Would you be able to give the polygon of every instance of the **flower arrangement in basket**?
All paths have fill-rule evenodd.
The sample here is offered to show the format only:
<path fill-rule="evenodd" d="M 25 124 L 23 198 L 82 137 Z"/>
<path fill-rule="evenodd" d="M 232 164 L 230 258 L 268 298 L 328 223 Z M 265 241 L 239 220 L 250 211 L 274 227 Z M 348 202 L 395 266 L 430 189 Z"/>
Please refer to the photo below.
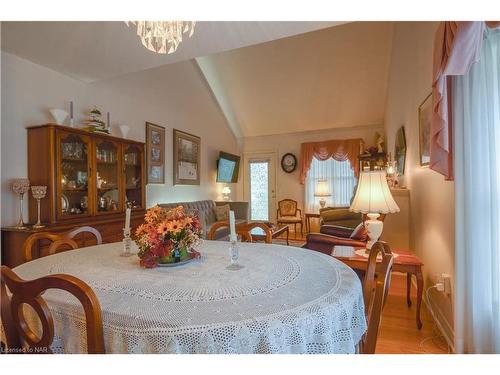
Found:
<path fill-rule="evenodd" d="M 200 222 L 197 216 L 186 213 L 182 206 L 170 209 L 155 206 L 146 211 L 145 222 L 138 227 L 135 233 L 134 239 L 139 248 L 138 254 L 141 266 L 148 268 L 153 268 L 160 264 L 165 264 L 179 262 L 187 259 L 200 257 L 200 255 L 194 248 L 198 246 L 201 242 L 202 231 Z"/>

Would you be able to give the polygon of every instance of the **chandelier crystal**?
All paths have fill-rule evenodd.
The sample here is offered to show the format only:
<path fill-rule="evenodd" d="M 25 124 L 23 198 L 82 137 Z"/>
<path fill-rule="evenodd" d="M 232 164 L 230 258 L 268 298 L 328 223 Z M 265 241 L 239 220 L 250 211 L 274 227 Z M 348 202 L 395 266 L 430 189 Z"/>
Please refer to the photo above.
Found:
<path fill-rule="evenodd" d="M 131 23 L 137 26 L 137 34 L 140 38 L 144 47 L 151 51 L 162 54 L 169 54 L 175 52 L 177 48 L 182 41 L 183 34 L 189 32 L 189 37 L 193 36 L 196 21 L 131 21 Z M 126 25 L 130 25 L 127 21 Z"/>

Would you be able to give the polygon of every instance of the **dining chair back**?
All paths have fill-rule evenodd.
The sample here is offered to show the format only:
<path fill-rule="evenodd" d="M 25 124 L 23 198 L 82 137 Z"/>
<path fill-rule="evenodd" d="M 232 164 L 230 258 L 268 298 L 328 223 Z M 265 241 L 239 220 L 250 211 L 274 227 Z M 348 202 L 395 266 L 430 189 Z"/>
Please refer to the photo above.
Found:
<path fill-rule="evenodd" d="M 361 352 L 365 354 L 374 354 L 383 310 L 390 284 L 391 271 L 394 258 L 389 246 L 385 242 L 379 241 L 373 245 L 370 251 L 367 268 L 363 283 L 363 296 L 365 307 L 365 311 L 368 327 L 367 331 L 361 343 Z"/>
<path fill-rule="evenodd" d="M 79 247 L 74 238 L 83 233 L 89 233 L 95 237 L 95 242 L 97 245 L 102 244 L 102 236 L 98 230 L 89 226 L 82 226 L 63 233 L 54 233 L 46 231 L 42 232 L 34 233 L 27 238 L 23 246 L 24 260 L 27 261 L 34 259 L 33 248 L 36 243 L 41 240 L 48 240 L 52 242 L 44 255 L 52 255 L 58 251 L 65 250 L 76 249 Z M 37 257 L 43 256 L 40 253 Z"/>
<path fill-rule="evenodd" d="M 265 243 L 272 243 L 272 231 L 269 226 L 262 222 L 254 222 L 248 223 L 236 224 L 235 229 L 237 234 L 241 236 L 242 242 L 254 242 L 252 236 L 251 231 L 255 228 L 260 228 L 264 232 L 265 236 Z M 216 240 L 216 231 L 220 228 L 229 228 L 229 221 L 220 221 L 213 224 L 209 231 L 207 235 L 207 240 Z"/>
<path fill-rule="evenodd" d="M 46 302 L 41 296 L 47 289 L 57 289 L 67 291 L 78 299 L 83 307 L 86 320 L 87 352 L 93 354 L 100 354 L 105 353 L 103 334 L 101 307 L 95 293 L 85 282 L 71 275 L 57 274 L 46 276 L 38 279 L 26 281 L 22 279 L 7 266 L 1 266 L 1 281 L 0 285 L 2 302 L 1 307 L 1 317 L 8 351 L 14 353 L 52 353 L 50 346 L 54 338 L 54 320 Z M 24 305 L 29 305 L 35 312 L 41 324 L 41 332 L 40 336 L 31 330 L 25 315 Z"/>

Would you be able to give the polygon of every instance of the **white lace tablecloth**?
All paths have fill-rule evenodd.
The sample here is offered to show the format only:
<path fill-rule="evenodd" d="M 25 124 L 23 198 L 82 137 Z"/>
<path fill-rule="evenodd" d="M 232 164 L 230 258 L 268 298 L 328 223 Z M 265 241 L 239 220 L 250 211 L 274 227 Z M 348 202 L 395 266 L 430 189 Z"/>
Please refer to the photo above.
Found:
<path fill-rule="evenodd" d="M 275 245 L 240 243 L 240 262 L 245 267 L 237 272 L 225 269 L 229 262 L 227 242 L 205 241 L 201 248 L 202 258 L 180 267 L 147 269 L 140 268 L 137 257 L 120 257 L 122 243 L 102 245 L 60 253 L 23 264 L 14 270 L 21 278 L 30 279 L 57 273 L 71 274 L 87 282 L 96 293 L 102 307 L 106 352 L 111 353 L 353 353 L 366 328 L 361 282 L 352 270 L 332 257 L 311 250 Z M 65 292 L 52 290 L 45 293 L 44 297 L 52 310 L 56 326 L 55 350 L 70 353 L 86 351 L 85 322 L 82 309 L 76 299 Z"/>

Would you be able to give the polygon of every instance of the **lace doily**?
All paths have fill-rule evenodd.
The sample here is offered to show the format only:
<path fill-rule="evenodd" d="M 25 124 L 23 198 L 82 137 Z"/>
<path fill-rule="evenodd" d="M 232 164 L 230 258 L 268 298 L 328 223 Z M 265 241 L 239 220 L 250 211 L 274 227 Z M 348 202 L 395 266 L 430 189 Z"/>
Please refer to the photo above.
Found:
<path fill-rule="evenodd" d="M 97 295 L 102 309 L 106 352 L 111 353 L 353 353 L 366 328 L 361 283 L 352 270 L 332 257 L 306 249 L 275 245 L 241 243 L 239 263 L 246 267 L 238 271 L 226 270 L 229 260 L 227 242 L 205 241 L 200 250 L 202 258 L 185 265 L 173 268 L 144 269 L 139 267 L 137 257 L 120 257 L 122 243 L 102 245 L 61 253 L 23 264 L 14 270 L 23 279 L 37 278 L 48 274 L 63 273 L 74 275 L 88 283 Z M 63 291 L 49 290 L 43 296 L 53 313 L 56 326 L 55 351 L 73 353 L 86 352 L 85 325 L 83 310 L 76 299 Z"/>

